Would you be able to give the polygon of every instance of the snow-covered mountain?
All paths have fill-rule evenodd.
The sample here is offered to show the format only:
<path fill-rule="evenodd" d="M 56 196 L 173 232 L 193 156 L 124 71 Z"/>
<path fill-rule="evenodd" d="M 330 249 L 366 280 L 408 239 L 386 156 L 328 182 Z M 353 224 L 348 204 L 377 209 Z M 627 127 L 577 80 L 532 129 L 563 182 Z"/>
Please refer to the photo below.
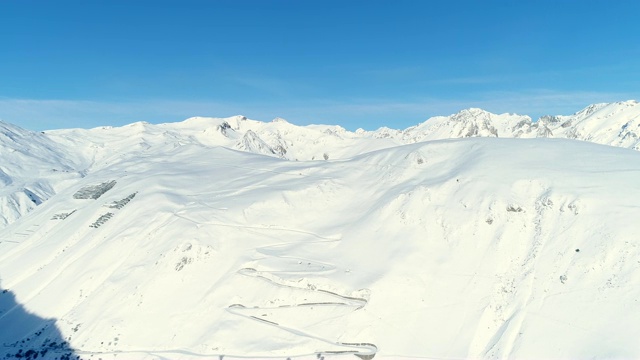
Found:
<path fill-rule="evenodd" d="M 469 109 L 448 117 L 436 117 L 407 130 L 348 131 L 336 126 L 295 126 L 280 119 L 267 123 L 236 117 L 223 119 L 192 118 L 180 123 L 155 125 L 139 123 L 117 128 L 73 129 L 33 133 L 1 122 L 2 198 L 8 198 L 27 189 L 39 196 L 30 208 L 7 220 L 0 237 L 0 357 L 23 358 L 29 350 L 51 357 L 73 354 L 86 358 L 214 358 L 219 357 L 324 358 L 639 358 L 636 334 L 640 331 L 640 281 L 638 229 L 640 186 L 640 155 L 633 140 L 640 114 L 636 101 L 592 106 L 571 116 L 545 117 L 534 123 L 529 117 Z M 41 198 L 34 184 L 49 184 Z"/>
<path fill-rule="evenodd" d="M 297 126 L 279 118 L 269 122 L 251 120 L 241 116 L 226 118 L 212 118 L 196 117 L 177 123 L 159 124 L 137 123 L 118 128 L 104 127 L 86 130 L 76 129 L 49 131 L 45 133 L 51 140 L 72 148 L 90 149 L 93 162 L 107 162 L 110 157 L 141 153 L 154 146 L 154 151 L 162 147 L 169 148 L 191 143 L 207 146 L 220 146 L 292 160 L 314 160 L 346 158 L 374 150 L 423 141 L 453 138 L 482 137 L 532 138 L 537 137 L 566 138 L 582 140 L 603 144 L 637 149 L 639 141 L 636 132 L 640 132 L 640 105 L 633 101 L 592 105 L 570 116 L 545 116 L 534 122 L 527 116 L 512 114 L 493 114 L 480 109 L 468 109 L 452 115 L 433 117 L 422 123 L 404 130 L 384 128 L 373 131 L 358 130 L 352 133 L 339 126 L 314 125 L 306 126 Z"/>
<path fill-rule="evenodd" d="M 567 116 L 544 116 L 533 123 L 530 117 L 512 114 L 506 114 L 496 115 L 480 109 L 468 109 L 456 114 L 449 116 L 434 117 L 414 127 L 401 131 L 378 130 L 375 134 L 387 137 L 400 138 L 404 143 L 450 138 L 481 137 L 532 138 L 564 138 L 588 141 L 603 144 L 635 149 L 640 149 L 640 141 L 638 137 L 640 130 L 640 104 L 635 100 L 615 103 L 591 105 L 575 114 Z"/>
<path fill-rule="evenodd" d="M 0 229 L 27 213 L 62 189 L 80 179 L 83 175 L 78 169 L 76 150 L 66 150 L 43 134 L 25 130 L 13 125 L 0 121 Z"/>
<path fill-rule="evenodd" d="M 50 197 L 60 188 L 78 179 L 88 172 L 97 170 L 119 161 L 156 152 L 164 152 L 189 144 L 207 147 L 218 146 L 295 161 L 314 160 L 345 159 L 368 152 L 417 142 L 452 138 L 481 137 L 533 138 L 537 137 L 568 138 L 640 150 L 640 106 L 636 100 L 616 103 L 592 105 L 570 116 L 546 116 L 534 122 L 527 116 L 511 114 L 493 114 L 480 109 L 467 109 L 453 115 L 435 117 L 415 126 L 402 130 L 383 128 L 373 131 L 358 130 L 352 133 L 339 126 L 316 125 L 297 126 L 279 118 L 269 122 L 250 120 L 241 116 L 226 118 L 191 118 L 179 123 L 155 124 L 140 122 L 121 127 L 102 127 L 91 129 L 69 129 L 34 133 L 6 123 L 0 123 L 0 145 L 4 162 L 0 166 L 0 220 L 0 229 L 33 209 L 35 205 Z"/>

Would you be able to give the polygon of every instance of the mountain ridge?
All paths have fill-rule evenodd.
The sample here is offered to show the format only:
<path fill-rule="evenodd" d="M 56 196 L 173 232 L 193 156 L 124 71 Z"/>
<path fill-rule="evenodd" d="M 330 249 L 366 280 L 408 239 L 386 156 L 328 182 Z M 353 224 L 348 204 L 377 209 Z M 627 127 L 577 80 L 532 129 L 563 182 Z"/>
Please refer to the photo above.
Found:
<path fill-rule="evenodd" d="M 494 114 L 478 108 L 469 108 L 449 116 L 437 116 L 403 130 L 392 129 L 383 127 L 373 131 L 357 130 L 353 132 L 336 125 L 317 125 L 297 126 L 279 117 L 267 123 L 240 116 L 222 118 L 192 117 L 180 122 L 156 124 L 139 122 L 119 127 L 104 126 L 91 129 L 66 129 L 34 132 L 0 121 L 0 145 L 4 164 L 0 166 L 0 227 L 8 224 L 33 209 L 35 205 L 49 198 L 66 184 L 93 171 L 130 157 L 143 156 L 146 152 L 165 151 L 188 144 L 195 144 L 206 147 L 219 146 L 295 161 L 346 159 L 362 153 L 418 142 L 450 138 L 481 137 L 533 138 L 538 137 L 568 138 L 640 150 L 640 107 L 635 99 L 621 102 L 593 104 L 571 115 L 545 116 L 536 121 L 525 115 L 509 114 Z M 51 169 L 48 173 L 34 176 L 31 169 Z"/>

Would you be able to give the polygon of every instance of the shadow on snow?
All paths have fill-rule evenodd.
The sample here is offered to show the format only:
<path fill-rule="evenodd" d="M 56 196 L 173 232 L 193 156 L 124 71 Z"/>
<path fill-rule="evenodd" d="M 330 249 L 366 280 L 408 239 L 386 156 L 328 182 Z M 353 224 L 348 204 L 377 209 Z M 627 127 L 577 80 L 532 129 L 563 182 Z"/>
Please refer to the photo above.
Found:
<path fill-rule="evenodd" d="M 68 360 L 80 358 L 69 345 L 55 324 L 56 320 L 52 318 L 43 318 L 29 312 L 20 304 L 16 300 L 14 293 L 0 285 L 0 359 L 19 359 L 23 360 L 42 359 L 53 359 Z"/>

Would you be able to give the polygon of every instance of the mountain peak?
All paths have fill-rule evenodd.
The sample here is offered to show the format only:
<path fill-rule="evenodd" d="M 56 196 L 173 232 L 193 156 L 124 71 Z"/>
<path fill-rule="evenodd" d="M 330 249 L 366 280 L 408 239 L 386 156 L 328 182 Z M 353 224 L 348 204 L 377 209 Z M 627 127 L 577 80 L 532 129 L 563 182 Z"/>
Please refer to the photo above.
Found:
<path fill-rule="evenodd" d="M 471 108 L 464 109 L 459 112 L 459 113 L 463 113 L 482 114 L 494 114 L 484 109 L 473 107 L 469 107 Z"/>

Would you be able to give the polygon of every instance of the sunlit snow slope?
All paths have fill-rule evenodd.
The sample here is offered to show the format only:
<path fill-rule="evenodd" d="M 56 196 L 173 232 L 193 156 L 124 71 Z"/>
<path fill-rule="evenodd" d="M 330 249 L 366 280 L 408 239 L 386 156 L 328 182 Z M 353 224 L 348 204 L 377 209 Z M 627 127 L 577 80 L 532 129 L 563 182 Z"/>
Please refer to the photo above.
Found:
<path fill-rule="evenodd" d="M 167 151 L 189 144 L 211 147 L 218 146 L 295 161 L 345 159 L 371 151 L 424 141 L 452 138 L 481 137 L 533 138 L 537 137 L 568 138 L 640 150 L 640 103 L 631 101 L 591 105 L 575 114 L 567 116 L 546 116 L 534 122 L 527 116 L 512 114 L 493 114 L 480 109 L 468 109 L 449 116 L 438 116 L 404 130 L 383 128 L 373 131 L 358 130 L 352 133 L 339 126 L 315 125 L 297 126 L 278 118 L 270 122 L 254 121 L 241 116 L 226 118 L 194 117 L 181 122 L 156 125 L 140 122 L 121 127 L 102 127 L 91 129 L 67 129 L 34 133 L 0 121 L 0 229 L 32 210 L 35 206 L 86 174 L 124 160 Z"/>
<path fill-rule="evenodd" d="M 12 308 L 0 313 L 0 355 L 15 354 L 18 347 L 45 344 L 56 326 L 78 355 L 88 358 L 169 358 L 264 357 L 423 358 L 640 358 L 640 310 L 640 253 L 637 220 L 640 216 L 640 152 L 567 139 L 509 139 L 481 138 L 435 141 L 392 147 L 341 160 L 293 161 L 176 139 L 169 127 L 151 137 L 136 139 L 136 156 L 95 149 L 87 175 L 0 231 L 0 281 L 29 312 L 56 321 L 19 327 L 10 322 Z"/>
<path fill-rule="evenodd" d="M 77 163 L 79 157 L 75 155 L 75 150 L 66 150 L 43 134 L 25 130 L 13 125 L 0 121 L 0 229 L 27 213 L 65 187 L 76 182 L 84 175 L 76 170 L 80 167 Z"/>

